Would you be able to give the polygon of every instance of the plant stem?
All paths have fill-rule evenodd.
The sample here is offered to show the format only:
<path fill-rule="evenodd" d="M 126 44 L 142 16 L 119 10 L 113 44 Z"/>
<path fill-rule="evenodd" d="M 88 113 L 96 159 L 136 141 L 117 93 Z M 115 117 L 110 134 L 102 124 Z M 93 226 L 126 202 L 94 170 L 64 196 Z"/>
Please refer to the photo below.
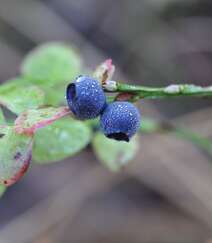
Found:
<path fill-rule="evenodd" d="M 142 132 L 148 133 L 153 133 L 157 132 L 162 133 L 171 132 L 176 136 L 184 139 L 191 142 L 198 147 L 209 154 L 211 157 L 212 155 L 212 141 L 193 132 L 188 129 L 182 128 L 171 124 L 171 123 L 156 121 L 152 119 L 147 118 L 143 118 L 140 130 Z"/>
<path fill-rule="evenodd" d="M 175 133 L 178 136 L 189 141 L 190 141 L 201 149 L 206 152 L 210 155 L 212 155 L 212 141 L 199 135 L 188 130 L 183 128 L 176 128 Z"/>
<path fill-rule="evenodd" d="M 205 97 L 212 97 L 212 86 L 204 87 L 191 84 L 174 84 L 164 87 L 153 87 L 139 86 L 122 83 L 113 81 L 108 81 L 103 87 L 106 91 L 110 92 L 125 93 L 129 93 L 133 94 L 133 100 L 136 100 L 144 98 L 154 99 L 157 98 L 175 97 L 182 96 Z"/>

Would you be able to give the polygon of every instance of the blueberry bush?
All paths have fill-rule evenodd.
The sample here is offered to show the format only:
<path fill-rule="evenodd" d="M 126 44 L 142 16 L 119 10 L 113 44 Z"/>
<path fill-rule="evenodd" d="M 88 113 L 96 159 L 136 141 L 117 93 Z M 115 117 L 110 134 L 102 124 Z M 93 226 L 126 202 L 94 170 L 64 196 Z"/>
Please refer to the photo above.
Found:
<path fill-rule="evenodd" d="M 209 140 L 191 132 L 187 129 L 179 128 L 172 124 L 162 121 L 156 121 L 142 116 L 142 121 L 138 108 L 132 103 L 145 98 L 167 98 L 184 96 L 207 97 L 212 97 L 212 87 L 204 87 L 183 84 L 157 88 L 131 85 L 115 81 L 112 78 L 115 68 L 109 58 L 88 74 L 84 70 L 79 53 L 72 47 L 63 43 L 47 43 L 36 48 L 25 57 L 21 66 L 19 76 L 7 81 L 0 86 L 0 102 L 1 106 L 0 113 L 0 197 L 5 191 L 7 186 L 14 184 L 25 174 L 31 163 L 48 164 L 56 162 L 75 155 L 91 144 L 94 151 L 100 162 L 109 169 L 114 172 L 118 171 L 134 158 L 139 147 L 139 138 L 138 133 L 169 132 L 188 140 L 211 154 L 212 144 Z M 15 115 L 11 116 L 8 110 Z"/>

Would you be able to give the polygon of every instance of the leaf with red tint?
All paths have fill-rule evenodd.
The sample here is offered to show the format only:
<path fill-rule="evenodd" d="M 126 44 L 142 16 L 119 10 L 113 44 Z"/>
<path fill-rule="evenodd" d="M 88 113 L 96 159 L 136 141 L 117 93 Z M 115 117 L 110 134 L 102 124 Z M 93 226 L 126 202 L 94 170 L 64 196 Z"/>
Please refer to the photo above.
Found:
<path fill-rule="evenodd" d="M 115 71 L 115 67 L 112 63 L 112 59 L 108 59 L 106 60 L 95 69 L 97 70 L 95 70 L 93 75 L 94 77 L 95 78 L 100 81 L 103 86 L 106 82 L 107 81 L 111 79 Z"/>
<path fill-rule="evenodd" d="M 21 135 L 16 133 L 14 127 L 6 127 L 8 128 L 3 131 L 5 132 L 0 140 L 0 184 L 7 186 L 14 184 L 16 182 L 24 175 L 28 168 L 31 160 L 32 154 L 32 149 L 33 137 L 31 136 Z"/>
<path fill-rule="evenodd" d="M 61 107 L 57 108 L 49 107 L 50 108 L 45 108 L 33 110 L 29 110 L 25 112 L 24 112 L 16 119 L 15 124 L 15 129 L 18 134 L 20 134 L 33 135 L 36 131 L 38 129 L 46 126 L 51 124 L 53 122 L 71 113 L 68 107 Z"/>

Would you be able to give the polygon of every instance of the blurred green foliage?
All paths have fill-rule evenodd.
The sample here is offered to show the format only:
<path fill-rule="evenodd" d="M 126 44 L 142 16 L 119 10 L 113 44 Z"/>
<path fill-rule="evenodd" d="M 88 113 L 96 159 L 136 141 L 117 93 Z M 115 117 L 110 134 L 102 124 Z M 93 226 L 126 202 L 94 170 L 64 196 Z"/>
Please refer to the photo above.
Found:
<path fill-rule="evenodd" d="M 65 44 L 56 42 L 42 45 L 36 48 L 26 56 L 21 67 L 21 76 L 8 81 L 0 87 L 0 103 L 12 112 L 18 115 L 13 127 L 1 126 L 0 128 L 3 135 L 0 141 L 0 152 L 1 156 L 0 163 L 0 183 L 11 184 L 23 175 L 22 170 L 31 155 L 32 140 L 34 142 L 32 155 L 34 163 L 45 164 L 59 161 L 76 154 L 86 147 L 92 139 L 93 134 L 92 130 L 97 129 L 96 120 L 92 121 L 79 121 L 69 117 L 63 118 L 61 117 L 68 114 L 65 107 L 58 107 L 60 105 L 65 103 L 65 92 L 66 86 L 80 74 L 82 68 L 81 59 L 74 48 Z M 118 170 L 134 157 L 139 142 L 134 138 L 131 143 L 117 142 L 104 137 L 101 133 L 96 133 L 93 139 L 93 147 L 97 155 L 104 165 L 114 172 Z M 5 124 L 6 122 L 2 112 L 0 114 L 1 124 Z M 3 193 L 4 186 L 0 187 Z M 110 149 L 111 153 L 107 154 Z M 56 108 L 50 106 L 58 106 Z"/>
<path fill-rule="evenodd" d="M 91 128 L 87 126 L 84 122 L 72 119 L 73 118 L 63 118 L 44 128 L 37 131 L 35 135 L 35 141 L 33 151 L 33 158 L 35 162 L 41 164 L 45 163 L 49 163 L 61 160 L 66 158 L 75 154 L 87 146 L 90 141 L 91 137 Z"/>
<path fill-rule="evenodd" d="M 31 83 L 37 85 L 44 90 L 45 94 L 45 105 L 51 105 L 56 106 L 65 102 L 65 86 L 69 83 L 79 75 L 82 68 L 82 64 L 81 59 L 77 52 L 74 48 L 69 45 L 62 43 L 57 42 L 49 43 L 39 46 L 29 53 L 24 60 L 21 67 L 22 75 Z"/>
<path fill-rule="evenodd" d="M 16 114 L 19 114 L 24 111 L 28 109 L 35 109 L 40 107 L 45 104 L 44 103 L 44 93 L 42 89 L 41 89 L 37 86 L 30 84 L 26 84 L 26 80 L 25 80 L 21 78 L 15 78 L 17 79 L 10 80 L 8 81 L 4 84 L 0 86 L 0 103 L 5 106 L 11 111 Z"/>
<path fill-rule="evenodd" d="M 137 137 L 133 137 L 131 141 L 127 143 L 123 141 L 118 141 L 112 140 L 104 136 L 102 133 L 98 132 L 99 133 L 96 133 L 93 139 L 92 143 L 95 153 L 102 163 L 104 165 L 109 169 L 112 171 L 116 172 L 126 165 L 129 161 L 133 159 L 137 151 L 138 145 L 138 139 Z"/>

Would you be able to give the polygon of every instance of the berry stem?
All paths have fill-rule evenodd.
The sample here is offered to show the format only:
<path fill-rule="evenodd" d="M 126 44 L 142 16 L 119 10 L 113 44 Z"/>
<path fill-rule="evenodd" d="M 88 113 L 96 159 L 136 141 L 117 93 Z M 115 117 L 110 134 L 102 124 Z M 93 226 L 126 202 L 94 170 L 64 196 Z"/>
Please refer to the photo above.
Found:
<path fill-rule="evenodd" d="M 153 87 L 139 86 L 116 82 L 116 85 L 114 85 L 114 89 L 111 89 L 110 85 L 110 81 L 109 80 L 107 85 L 107 82 L 103 87 L 105 90 L 107 92 L 130 93 L 134 96 L 132 99 L 134 101 L 145 98 L 152 99 L 160 98 L 173 97 L 183 96 L 202 97 L 212 97 L 212 86 L 210 86 L 204 87 L 191 84 L 174 84 L 164 87 Z"/>

